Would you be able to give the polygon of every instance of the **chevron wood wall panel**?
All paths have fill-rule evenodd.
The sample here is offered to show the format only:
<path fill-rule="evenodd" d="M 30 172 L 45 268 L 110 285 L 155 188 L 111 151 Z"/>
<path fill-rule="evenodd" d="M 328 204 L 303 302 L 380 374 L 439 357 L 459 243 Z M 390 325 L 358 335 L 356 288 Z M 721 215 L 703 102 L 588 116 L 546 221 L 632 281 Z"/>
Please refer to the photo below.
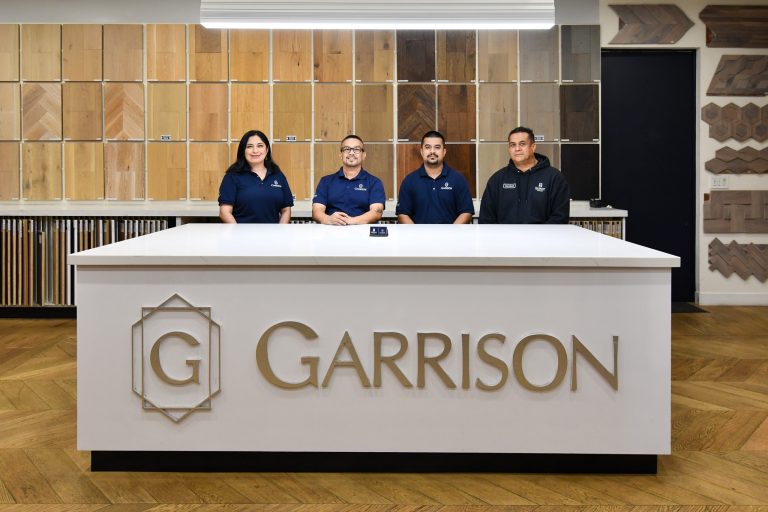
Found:
<path fill-rule="evenodd" d="M 20 85 L 17 83 L 0 83 L 0 140 L 19 140 L 21 132 L 21 104 Z"/>
<path fill-rule="evenodd" d="M 420 141 L 425 132 L 436 129 L 436 100 L 437 90 L 435 85 L 402 84 L 398 86 L 398 105 L 397 136 L 399 140 Z"/>
<path fill-rule="evenodd" d="M 634 4 L 620 5 L 610 4 L 610 8 L 615 11 L 619 18 L 619 30 L 609 44 L 674 44 L 693 26 L 693 22 L 686 16 L 680 8 L 672 4 Z"/>
<path fill-rule="evenodd" d="M 438 84 L 438 130 L 445 136 L 447 141 L 454 142 L 464 142 L 476 139 L 476 87 L 469 85 Z"/>
<path fill-rule="evenodd" d="M 20 74 L 19 34 L 19 25 L 13 24 L 0 24 L 0 81 L 15 81 L 19 80 Z"/>
<path fill-rule="evenodd" d="M 144 187 L 145 147 L 144 143 L 134 142 L 117 142 L 104 144 L 105 193 L 106 199 L 115 200 L 135 200 L 144 199 Z"/>
<path fill-rule="evenodd" d="M 439 30 L 437 34 L 437 79 L 452 82 L 470 82 L 476 79 L 476 32 L 467 30 Z"/>
<path fill-rule="evenodd" d="M 752 102 L 742 107 L 731 103 L 723 107 L 710 103 L 702 108 L 701 119 L 710 125 L 709 132 L 710 137 L 722 142 L 730 138 L 743 142 L 751 138 L 759 142 L 765 141 L 768 137 L 768 104 L 760 107 Z"/>
<path fill-rule="evenodd" d="M 707 96 L 763 96 L 768 94 L 768 55 L 722 55 L 717 68 L 707 91 Z"/>
<path fill-rule="evenodd" d="M 431 82 L 435 80 L 435 39 L 436 35 L 434 30 L 401 30 L 396 32 L 397 42 L 397 81 L 418 82 Z"/>
<path fill-rule="evenodd" d="M 576 82 L 585 83 L 599 81 L 601 76 L 600 67 L 600 25 L 595 25 L 562 26 L 561 31 L 561 78 L 563 82 Z"/>
<path fill-rule="evenodd" d="M 521 81 L 544 82 L 552 82 L 559 79 L 559 44 L 557 27 L 547 30 L 524 30 L 519 33 L 520 64 L 519 72 Z"/>
<path fill-rule="evenodd" d="M 285 140 L 290 137 L 294 137 L 298 141 L 310 140 L 312 131 L 311 92 L 311 84 L 276 84 L 273 88 L 273 128 L 274 132 L 272 135 L 275 140 Z"/>
<path fill-rule="evenodd" d="M 22 28 L 22 79 L 29 81 L 58 81 L 61 77 L 61 25 L 43 24 L 36 25 L 24 24 Z"/>
<path fill-rule="evenodd" d="M 560 96 L 560 125 L 561 131 L 560 135 L 561 141 L 584 142 L 591 142 L 599 139 L 599 93 L 597 85 L 564 85 L 559 88 Z"/>
<path fill-rule="evenodd" d="M 216 201 L 218 197 L 218 192 L 221 181 L 229 164 L 228 157 L 228 145 L 224 143 L 191 143 L 189 147 L 189 198 L 195 200 L 205 200 Z"/>
<path fill-rule="evenodd" d="M 768 233 L 768 191 L 744 190 L 714 190 L 710 192 L 709 197 L 705 194 L 703 209 L 704 220 L 703 224 L 705 233 Z"/>
<path fill-rule="evenodd" d="M 105 104 L 104 109 L 105 135 L 107 140 L 144 140 L 144 85 L 140 83 L 104 83 Z"/>
<path fill-rule="evenodd" d="M 723 48 L 768 48 L 768 6 L 762 5 L 707 5 L 699 14 L 699 18 L 706 24 L 706 39 L 708 47 Z"/>
<path fill-rule="evenodd" d="M 325 141 L 341 141 L 344 136 L 352 132 L 352 119 L 353 93 L 351 84 L 336 84 L 320 83 L 315 85 L 314 110 L 314 135 L 316 140 Z"/>
<path fill-rule="evenodd" d="M 227 84 L 209 83 L 192 83 L 189 87 L 189 139 L 197 141 L 226 141 L 227 135 L 228 89 Z"/>
<path fill-rule="evenodd" d="M 17 142 L 0 142 L 0 201 L 18 200 L 20 196 L 19 192 L 20 188 L 20 156 L 19 158 L 20 144 Z"/>
<path fill-rule="evenodd" d="M 542 135 L 546 141 L 555 141 L 559 139 L 560 133 L 560 122 L 559 89 L 557 84 L 533 84 L 523 83 L 520 87 L 520 125 L 531 127 L 537 136 Z"/>
<path fill-rule="evenodd" d="M 186 200 L 186 145 L 178 142 L 154 142 L 147 145 L 147 198 L 151 200 Z"/>
<path fill-rule="evenodd" d="M 295 199 L 301 201 L 308 200 L 312 197 L 314 190 L 311 186 L 310 178 L 311 172 L 310 147 L 310 143 L 276 143 L 272 145 L 273 158 L 278 164 L 284 173 L 288 181 L 290 187 Z"/>
<path fill-rule="evenodd" d="M 760 150 L 751 147 L 747 147 L 737 150 L 729 147 L 725 147 L 720 149 L 715 153 L 715 157 L 705 163 L 705 169 L 716 174 L 759 174 L 768 173 L 768 148 L 764 148 Z"/>
<path fill-rule="evenodd" d="M 23 111 L 22 122 L 22 135 L 25 140 L 60 140 L 62 136 L 62 95 L 60 83 L 22 83 L 22 107 Z"/>
<path fill-rule="evenodd" d="M 65 200 L 104 200 L 104 144 L 99 142 L 66 142 L 64 148 Z"/>
<path fill-rule="evenodd" d="M 355 32 L 355 79 L 364 82 L 385 82 L 394 80 L 394 59 L 395 37 L 394 31 L 382 30 L 362 30 Z"/>
<path fill-rule="evenodd" d="M 250 82 L 265 82 L 269 80 L 269 31 L 265 30 L 238 29 L 230 32 L 230 77 L 231 81 Z"/>
<path fill-rule="evenodd" d="M 60 200 L 62 196 L 62 174 L 61 147 L 60 143 L 50 142 L 30 142 L 22 144 L 22 197 L 26 200 Z"/>
<path fill-rule="evenodd" d="M 104 79 L 112 81 L 141 81 L 143 77 L 143 55 L 144 51 L 143 34 L 143 26 L 136 24 L 106 24 L 103 30 L 104 44 Z"/>
<path fill-rule="evenodd" d="M 320 82 L 352 82 L 352 30 L 315 30 L 313 33 L 314 79 Z"/>
<path fill-rule="evenodd" d="M 277 81 L 290 82 L 303 82 L 311 80 L 312 76 L 311 46 L 312 40 L 310 30 L 273 30 L 272 37 L 273 80 Z"/>
<path fill-rule="evenodd" d="M 97 81 L 102 80 L 102 65 L 103 55 L 102 38 L 102 25 L 82 24 L 64 24 L 62 28 L 62 75 L 65 80 L 82 81 Z"/>
<path fill-rule="evenodd" d="M 65 82 L 62 89 L 63 101 L 63 132 L 65 140 L 102 140 L 102 84 L 98 82 Z"/>
<path fill-rule="evenodd" d="M 479 139 L 486 141 L 506 141 L 509 131 L 516 126 L 518 117 L 517 84 L 509 83 L 485 83 L 479 85 Z"/>
<path fill-rule="evenodd" d="M 709 267 L 710 271 L 716 271 L 729 278 L 735 272 L 743 281 L 752 276 L 764 283 L 768 278 L 768 244 L 740 244 L 732 240 L 727 246 L 716 237 L 708 246 Z"/>
<path fill-rule="evenodd" d="M 478 77 L 479 81 L 496 82 L 509 82 L 518 80 L 518 63 L 517 59 L 518 37 L 518 31 L 484 31 L 479 31 L 478 50 Z"/>
<path fill-rule="evenodd" d="M 189 34 L 189 77 L 191 81 L 226 81 L 228 77 L 228 44 L 227 31 L 219 29 L 207 29 L 201 25 L 190 25 L 188 30 Z"/>
<path fill-rule="evenodd" d="M 186 26 L 182 24 L 148 24 L 146 28 L 147 50 L 147 79 L 151 81 L 186 81 Z"/>
<path fill-rule="evenodd" d="M 355 132 L 365 141 L 392 141 L 394 137 L 393 122 L 393 86 L 389 84 L 360 84 L 355 87 Z"/>
<path fill-rule="evenodd" d="M 238 140 L 246 132 L 252 129 L 258 129 L 265 133 L 269 132 L 270 93 L 268 84 L 231 84 L 231 110 L 230 121 L 231 139 Z"/>
<path fill-rule="evenodd" d="M 170 136 L 170 140 L 186 140 L 187 118 L 186 84 L 180 83 L 149 83 L 148 87 L 147 102 L 147 140 L 161 140 L 161 136 Z"/>

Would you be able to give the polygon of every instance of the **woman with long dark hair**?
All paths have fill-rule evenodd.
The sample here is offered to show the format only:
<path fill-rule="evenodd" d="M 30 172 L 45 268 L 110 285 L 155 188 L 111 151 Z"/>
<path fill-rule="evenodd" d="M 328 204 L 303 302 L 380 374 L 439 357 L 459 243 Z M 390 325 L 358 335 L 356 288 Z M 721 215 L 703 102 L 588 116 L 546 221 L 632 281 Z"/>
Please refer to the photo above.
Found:
<path fill-rule="evenodd" d="M 250 130 L 243 135 L 239 143 L 236 160 L 227 170 L 220 186 L 219 195 L 220 217 L 224 223 L 289 223 L 293 204 L 293 196 L 285 176 L 278 165 L 273 161 L 268 137 L 260 130 Z"/>

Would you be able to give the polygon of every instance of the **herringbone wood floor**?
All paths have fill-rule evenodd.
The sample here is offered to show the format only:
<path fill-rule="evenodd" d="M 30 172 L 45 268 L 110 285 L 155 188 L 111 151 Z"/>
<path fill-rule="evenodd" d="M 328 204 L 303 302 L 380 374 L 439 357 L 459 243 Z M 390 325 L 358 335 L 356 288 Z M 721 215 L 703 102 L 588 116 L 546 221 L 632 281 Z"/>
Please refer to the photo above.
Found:
<path fill-rule="evenodd" d="M 673 388 L 672 421 L 673 455 L 660 457 L 658 476 L 619 475 L 459 474 L 370 474 L 264 473 L 258 474 L 90 473 L 89 455 L 75 449 L 76 343 L 74 320 L 0 320 L 0 512 L 43 510 L 92 511 L 110 508 L 121 511 L 210 510 L 242 510 L 350 512 L 501 512 L 501 507 L 517 506 L 520 510 L 627 511 L 659 510 L 768 511 L 768 307 L 707 307 L 708 314 L 673 314 Z"/>

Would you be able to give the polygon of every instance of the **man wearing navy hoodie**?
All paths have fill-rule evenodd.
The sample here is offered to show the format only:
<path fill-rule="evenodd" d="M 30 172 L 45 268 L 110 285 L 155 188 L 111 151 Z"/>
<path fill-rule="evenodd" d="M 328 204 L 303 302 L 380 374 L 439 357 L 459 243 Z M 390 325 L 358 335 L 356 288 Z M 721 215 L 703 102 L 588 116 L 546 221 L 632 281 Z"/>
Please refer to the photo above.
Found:
<path fill-rule="evenodd" d="M 517 127 L 511 131 L 508 137 L 508 148 L 510 160 L 507 166 L 494 173 L 489 179 L 481 201 L 479 224 L 565 224 L 569 222 L 570 192 L 568 184 L 561 172 L 552 166 L 546 156 L 535 153 L 536 145 L 533 131 L 525 127 Z"/>

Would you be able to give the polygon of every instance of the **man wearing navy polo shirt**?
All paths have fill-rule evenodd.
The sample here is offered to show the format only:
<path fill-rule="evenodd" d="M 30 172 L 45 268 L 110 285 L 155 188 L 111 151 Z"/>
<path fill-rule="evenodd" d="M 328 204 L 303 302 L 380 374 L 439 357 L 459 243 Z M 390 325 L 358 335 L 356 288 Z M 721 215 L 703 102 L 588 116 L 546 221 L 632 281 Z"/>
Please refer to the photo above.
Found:
<path fill-rule="evenodd" d="M 443 135 L 436 131 L 429 131 L 422 137 L 421 146 L 422 166 L 405 177 L 400 187 L 396 212 L 400 224 L 471 224 L 474 208 L 466 178 L 443 162 L 447 151 Z"/>
<path fill-rule="evenodd" d="M 313 200 L 312 213 L 313 218 L 317 223 L 335 225 L 370 224 L 379 221 L 384 210 L 385 196 L 384 186 L 380 179 L 364 170 L 362 166 L 365 156 L 364 142 L 356 135 L 348 135 L 341 143 L 341 167 L 337 172 L 323 177 L 319 182 Z"/>

